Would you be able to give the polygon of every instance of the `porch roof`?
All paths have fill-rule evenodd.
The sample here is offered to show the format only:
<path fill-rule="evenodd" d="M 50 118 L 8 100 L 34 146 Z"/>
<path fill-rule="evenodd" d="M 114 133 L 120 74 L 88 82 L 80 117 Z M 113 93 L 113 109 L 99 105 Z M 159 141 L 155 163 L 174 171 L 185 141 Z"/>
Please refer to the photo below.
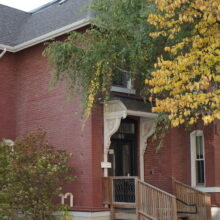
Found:
<path fill-rule="evenodd" d="M 140 99 L 128 97 L 119 96 L 117 95 L 113 95 L 115 96 L 111 96 L 110 100 L 118 100 L 122 102 L 124 104 L 127 109 L 127 110 L 139 112 L 145 112 L 152 113 L 152 104 L 148 101 L 146 101 L 146 102 Z"/>

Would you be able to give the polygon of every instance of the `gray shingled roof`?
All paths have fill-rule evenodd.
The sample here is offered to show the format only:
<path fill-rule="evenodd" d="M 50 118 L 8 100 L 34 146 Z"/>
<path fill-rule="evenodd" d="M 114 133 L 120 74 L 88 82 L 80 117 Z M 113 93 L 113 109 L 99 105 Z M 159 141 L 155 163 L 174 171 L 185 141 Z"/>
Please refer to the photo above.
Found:
<path fill-rule="evenodd" d="M 145 102 L 141 99 L 137 99 L 133 98 L 133 99 L 130 97 L 126 97 L 118 95 L 112 95 L 110 99 L 111 100 L 119 100 L 125 105 L 128 110 L 144 112 L 151 112 L 152 110 L 152 108 L 151 103 L 147 102 Z"/>
<path fill-rule="evenodd" d="M 0 44 L 10 46 L 12 47 L 32 40 L 49 33 L 57 30 L 66 26 L 77 22 L 83 19 L 86 19 L 90 17 L 88 10 L 86 10 L 86 6 L 89 4 L 90 0 L 66 0 L 63 4 L 59 4 L 60 0 L 56 0 L 50 4 L 45 6 L 34 12 L 30 13 L 11 8 L 0 4 Z"/>

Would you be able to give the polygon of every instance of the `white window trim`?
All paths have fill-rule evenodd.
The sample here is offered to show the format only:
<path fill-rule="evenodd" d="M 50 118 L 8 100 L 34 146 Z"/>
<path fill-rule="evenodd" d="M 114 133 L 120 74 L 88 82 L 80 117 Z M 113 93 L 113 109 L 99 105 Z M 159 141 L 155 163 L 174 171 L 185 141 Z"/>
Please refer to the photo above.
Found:
<path fill-rule="evenodd" d="M 131 94 L 136 94 L 136 90 L 132 88 L 132 80 L 133 79 L 129 78 L 126 83 L 126 87 L 124 87 L 117 85 L 112 85 L 110 90 L 116 92 Z"/>
<path fill-rule="evenodd" d="M 197 190 L 207 193 L 219 193 L 220 191 L 220 187 L 198 187 L 200 186 L 196 187 Z"/>
<path fill-rule="evenodd" d="M 122 87 L 116 86 L 111 86 L 111 89 L 110 90 L 114 92 L 124 93 L 131 94 L 135 94 L 136 92 L 136 90 Z"/>
<path fill-rule="evenodd" d="M 191 149 L 190 147 L 191 153 L 191 186 L 194 187 L 198 187 L 200 186 L 196 185 L 196 169 L 195 165 L 196 151 L 196 136 L 202 136 L 203 142 L 204 161 L 204 185 L 200 187 L 204 187 L 206 185 L 206 181 L 205 164 L 205 146 L 204 135 L 202 130 L 196 130 L 192 132 L 191 131 L 190 137 L 190 141 Z"/>

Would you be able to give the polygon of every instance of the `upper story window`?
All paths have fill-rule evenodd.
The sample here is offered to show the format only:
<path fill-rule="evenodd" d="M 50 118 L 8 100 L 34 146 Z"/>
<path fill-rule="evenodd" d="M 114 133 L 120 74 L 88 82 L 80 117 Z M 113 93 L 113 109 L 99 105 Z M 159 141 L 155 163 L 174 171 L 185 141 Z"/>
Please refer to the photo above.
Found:
<path fill-rule="evenodd" d="M 203 131 L 199 130 L 198 130 L 191 132 L 191 178 L 192 186 L 204 186 L 205 184 L 205 159 L 204 142 L 204 138 Z"/>
<path fill-rule="evenodd" d="M 122 73 L 118 76 L 116 76 L 118 77 L 114 79 L 113 82 L 112 86 L 116 86 L 126 88 L 131 89 L 131 78 L 124 73 Z"/>
<path fill-rule="evenodd" d="M 113 81 L 111 89 L 111 91 L 125 93 L 131 94 L 135 94 L 135 90 L 132 87 L 132 81 L 130 77 L 126 74 L 124 73 L 122 73 L 116 77 Z"/>

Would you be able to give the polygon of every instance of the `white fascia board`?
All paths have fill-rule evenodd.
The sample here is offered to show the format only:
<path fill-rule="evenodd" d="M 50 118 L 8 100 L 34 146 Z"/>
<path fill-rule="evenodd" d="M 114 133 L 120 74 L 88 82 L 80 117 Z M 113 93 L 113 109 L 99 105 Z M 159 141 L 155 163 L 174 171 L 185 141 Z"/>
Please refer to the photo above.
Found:
<path fill-rule="evenodd" d="M 135 94 L 136 92 L 136 90 L 122 87 L 116 86 L 111 86 L 110 91 L 124 93 L 131 94 Z"/>
<path fill-rule="evenodd" d="M 6 45 L 0 44 L 0 49 L 7 49 L 7 51 L 12 52 L 14 53 L 22 50 L 35 45 L 43 42 L 49 40 L 67 33 L 71 31 L 76 30 L 80 28 L 90 24 L 90 19 L 88 18 L 84 19 L 83 19 L 68 25 L 61 28 L 48 33 L 40 36 L 31 40 L 15 46 L 13 47 Z"/>
<path fill-rule="evenodd" d="M 131 110 L 127 110 L 127 114 L 129 115 L 142 117 L 147 118 L 156 119 L 158 115 L 155 113 L 147 112 L 135 111 Z"/>
<path fill-rule="evenodd" d="M 15 47 L 7 46 L 9 45 L 0 44 L 0 50 L 4 50 L 5 49 L 10 52 L 13 52 L 14 48 Z"/>

